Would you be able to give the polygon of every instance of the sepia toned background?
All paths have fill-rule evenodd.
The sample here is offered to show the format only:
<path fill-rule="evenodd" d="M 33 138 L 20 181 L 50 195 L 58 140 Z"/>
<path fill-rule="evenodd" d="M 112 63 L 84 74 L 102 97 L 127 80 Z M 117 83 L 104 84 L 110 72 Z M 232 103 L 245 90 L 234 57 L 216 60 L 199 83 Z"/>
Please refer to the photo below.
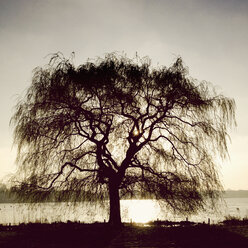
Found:
<path fill-rule="evenodd" d="M 237 106 L 237 127 L 229 133 L 232 140 L 229 144 L 230 160 L 222 162 L 220 172 L 225 189 L 248 189 L 248 165 L 247 161 L 248 143 L 248 132 L 247 128 L 248 116 L 248 81 L 247 77 L 248 37 L 248 2 L 244 0 L 177 0 L 173 1 L 161 0 L 0 0 L 0 111 L 1 115 L 0 128 L 0 179 L 5 179 L 8 174 L 15 172 L 15 149 L 12 145 L 12 131 L 9 124 L 17 98 L 24 94 L 31 81 L 33 69 L 37 66 L 44 66 L 49 60 L 49 54 L 61 51 L 67 58 L 75 51 L 74 61 L 76 65 L 83 63 L 89 58 L 103 57 L 107 52 L 123 52 L 132 58 L 137 52 L 141 57 L 149 55 L 154 66 L 170 66 L 175 60 L 177 56 L 182 56 L 184 62 L 189 68 L 190 75 L 196 79 L 209 81 L 215 86 L 218 92 L 235 99 Z"/>

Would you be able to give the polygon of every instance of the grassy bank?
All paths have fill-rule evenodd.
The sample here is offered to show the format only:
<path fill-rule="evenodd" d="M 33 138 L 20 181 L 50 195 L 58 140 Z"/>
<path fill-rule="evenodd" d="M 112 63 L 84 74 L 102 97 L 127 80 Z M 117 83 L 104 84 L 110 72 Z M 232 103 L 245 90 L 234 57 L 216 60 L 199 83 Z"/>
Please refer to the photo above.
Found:
<path fill-rule="evenodd" d="M 55 223 L 51 224 L 31 224 L 8 227 L 1 227 L 0 234 L 0 247 L 3 248 L 11 247 L 26 248 L 30 247 L 34 248 L 47 247 L 45 248 L 66 247 L 78 248 L 83 247 L 101 248 L 108 247 L 128 248 L 135 247 L 151 247 L 198 248 L 212 247 L 225 248 L 243 248 L 248 247 L 248 238 L 242 234 L 241 229 L 248 231 L 248 226 L 235 226 L 233 231 L 231 226 L 214 226 L 204 225 L 190 226 L 162 227 L 156 226 L 150 227 L 127 225 L 119 229 L 113 228 L 107 224 L 90 224 L 68 223 Z"/>

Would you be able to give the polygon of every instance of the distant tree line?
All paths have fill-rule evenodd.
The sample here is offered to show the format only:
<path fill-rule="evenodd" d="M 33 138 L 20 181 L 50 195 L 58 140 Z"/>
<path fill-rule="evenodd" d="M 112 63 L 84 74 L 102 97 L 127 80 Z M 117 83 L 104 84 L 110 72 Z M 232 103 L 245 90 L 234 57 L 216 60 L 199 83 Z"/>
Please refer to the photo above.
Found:
<path fill-rule="evenodd" d="M 224 198 L 248 198 L 248 190 L 228 190 L 224 192 Z"/>
<path fill-rule="evenodd" d="M 5 184 L 0 184 L 0 203 L 12 203 L 23 202 L 23 199 L 19 197 L 21 196 L 18 194 L 12 189 L 11 190 L 7 188 Z M 226 190 L 225 192 L 224 190 L 223 197 L 226 198 L 248 198 L 248 190 Z M 54 192 L 48 199 L 44 197 L 45 199 L 40 198 L 39 202 L 57 202 L 62 201 L 58 198 L 61 194 L 61 192 Z M 33 196 L 31 196 L 30 199 L 25 198 L 25 201 L 29 201 L 32 202 L 33 200 Z M 68 197 L 72 195 L 72 192 L 68 192 Z M 136 197 L 138 199 L 142 198 L 142 195 Z M 77 192 L 74 192 L 75 197 L 76 199 Z M 65 192 L 62 194 L 64 195 L 67 193 Z M 40 193 L 39 191 L 39 195 L 40 197 Z M 36 201 L 37 203 L 37 198 Z"/>
<path fill-rule="evenodd" d="M 0 184 L 0 203 L 11 203 L 16 202 L 16 200 L 14 196 L 14 194 L 11 194 L 9 189 L 3 184 Z"/>

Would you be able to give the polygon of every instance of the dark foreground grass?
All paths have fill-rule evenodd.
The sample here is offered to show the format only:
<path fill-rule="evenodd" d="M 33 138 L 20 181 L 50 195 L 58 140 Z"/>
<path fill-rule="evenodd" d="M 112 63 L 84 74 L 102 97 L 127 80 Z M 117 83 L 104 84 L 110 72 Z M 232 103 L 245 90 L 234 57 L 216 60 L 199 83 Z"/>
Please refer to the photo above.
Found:
<path fill-rule="evenodd" d="M 30 224 L 11 227 L 10 230 L 2 230 L 0 233 L 0 248 L 10 247 L 27 248 L 31 247 L 34 248 L 47 247 L 45 248 L 60 247 L 76 247 L 106 247 L 117 234 L 121 230 L 114 229 L 106 224 L 90 224 L 68 223 L 39 224 L 34 224 L 30 223 Z"/>
<path fill-rule="evenodd" d="M 201 225 L 193 226 L 165 227 L 145 227 L 128 225 L 118 229 L 112 227 L 107 224 L 90 224 L 68 223 L 54 223 L 52 224 L 30 224 L 11 227 L 7 231 L 7 227 L 2 227 L 0 231 L 0 248 L 8 248 L 13 247 L 24 248 L 38 248 L 43 247 L 47 248 L 68 247 L 74 248 L 85 247 L 102 247 L 100 248 L 110 247 L 127 248 L 144 247 L 193 248 L 217 247 L 220 248 L 248 248 L 248 238 L 238 233 L 239 227 L 235 228 L 236 232 L 230 231 L 232 229 L 226 227 L 218 226 Z M 239 226 L 244 229 L 248 229 L 248 226 Z"/>

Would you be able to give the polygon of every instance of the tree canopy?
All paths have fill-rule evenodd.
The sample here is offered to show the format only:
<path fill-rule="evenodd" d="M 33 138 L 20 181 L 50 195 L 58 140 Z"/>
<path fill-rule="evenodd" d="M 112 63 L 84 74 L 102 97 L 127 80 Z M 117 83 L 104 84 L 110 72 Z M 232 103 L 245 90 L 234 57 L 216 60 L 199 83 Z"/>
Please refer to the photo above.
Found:
<path fill-rule="evenodd" d="M 235 124 L 235 101 L 216 93 L 214 88 L 210 83 L 197 81 L 189 76 L 187 67 L 185 67 L 181 58 L 177 58 L 174 64 L 169 67 L 154 68 L 147 57 L 130 59 L 125 56 L 112 53 L 76 67 L 70 59 L 66 59 L 60 54 L 53 55 L 48 65 L 34 70 L 32 83 L 23 99 L 19 101 L 11 121 L 14 127 L 14 140 L 18 148 L 19 180 L 18 189 L 33 198 L 56 192 L 58 198 L 69 197 L 75 200 L 89 198 L 104 199 L 109 195 L 110 203 L 110 222 L 120 222 L 119 205 L 119 197 L 151 197 L 165 201 L 168 208 L 180 213 L 191 213 L 203 207 L 207 199 L 215 200 L 222 188 L 218 173 L 217 157 L 225 158 L 228 154 L 227 148 L 228 128 Z"/>

